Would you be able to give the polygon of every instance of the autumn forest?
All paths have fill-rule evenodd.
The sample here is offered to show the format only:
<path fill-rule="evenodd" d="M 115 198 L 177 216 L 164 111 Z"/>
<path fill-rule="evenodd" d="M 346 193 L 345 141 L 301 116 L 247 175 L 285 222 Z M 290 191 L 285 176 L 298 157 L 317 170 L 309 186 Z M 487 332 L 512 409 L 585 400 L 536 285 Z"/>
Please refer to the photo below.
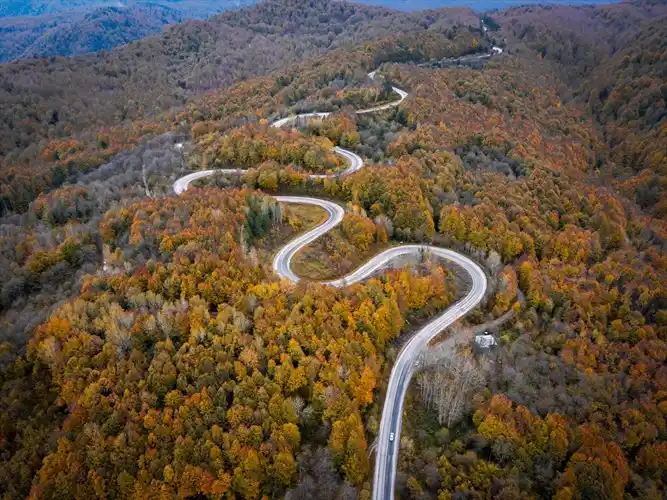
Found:
<path fill-rule="evenodd" d="M 159 34 L 107 51 L 69 58 L 25 59 L 0 66 L 0 499 L 57 498 L 372 499 L 383 406 L 401 349 L 429 320 L 467 296 L 473 285 L 463 269 L 424 252 L 349 286 L 333 287 L 320 283 L 347 275 L 384 250 L 407 244 L 433 245 L 462 253 L 483 269 L 488 285 L 482 302 L 423 348 L 403 405 L 394 490 L 395 499 L 604 500 L 658 500 L 667 489 L 667 6 L 661 1 L 639 0 L 596 6 L 529 6 L 479 14 L 463 7 L 410 13 L 328 0 L 270 0 L 208 19 L 173 25 Z M 288 242 L 323 223 L 329 217 L 322 208 L 278 201 L 287 195 L 331 200 L 345 211 L 341 223 L 297 253 L 290 266 L 303 279 L 296 284 L 277 276 L 271 261 Z M 215 171 L 175 195 L 174 182 L 202 169 Z M 333 148 L 344 148 L 363 159 L 365 166 L 347 175 L 348 161 Z M 330 114 L 274 127 L 275 120 L 313 111 Z M 396 87 L 409 93 L 399 104 L 369 114 L 356 111 L 397 101 Z M 487 331 L 498 345 L 480 351 L 473 339 Z"/>

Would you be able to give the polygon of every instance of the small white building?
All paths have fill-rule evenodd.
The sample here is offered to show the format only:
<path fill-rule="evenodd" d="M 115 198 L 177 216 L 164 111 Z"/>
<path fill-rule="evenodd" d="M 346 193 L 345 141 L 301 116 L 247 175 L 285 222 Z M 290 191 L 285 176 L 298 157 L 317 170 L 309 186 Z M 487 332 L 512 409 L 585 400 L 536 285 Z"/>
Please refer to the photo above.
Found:
<path fill-rule="evenodd" d="M 486 332 L 482 335 L 476 335 L 474 344 L 473 349 L 476 353 L 481 354 L 489 352 L 493 347 L 497 346 L 497 342 L 494 336 Z"/>

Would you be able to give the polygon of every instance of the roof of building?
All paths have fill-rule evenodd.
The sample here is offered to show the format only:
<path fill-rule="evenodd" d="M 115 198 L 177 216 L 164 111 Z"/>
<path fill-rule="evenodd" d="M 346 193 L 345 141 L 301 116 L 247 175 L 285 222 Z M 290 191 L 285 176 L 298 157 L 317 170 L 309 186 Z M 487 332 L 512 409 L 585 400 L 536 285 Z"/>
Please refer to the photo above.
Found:
<path fill-rule="evenodd" d="M 475 337 L 475 341 L 478 346 L 484 348 L 489 348 L 493 346 L 497 345 L 497 341 L 493 335 L 478 335 Z"/>

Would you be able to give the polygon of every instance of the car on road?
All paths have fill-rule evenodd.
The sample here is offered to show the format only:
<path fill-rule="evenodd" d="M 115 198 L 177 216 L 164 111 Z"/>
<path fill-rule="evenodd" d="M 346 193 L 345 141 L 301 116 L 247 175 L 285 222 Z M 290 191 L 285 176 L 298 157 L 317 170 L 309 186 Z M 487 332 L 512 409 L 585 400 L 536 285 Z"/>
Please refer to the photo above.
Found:
<path fill-rule="evenodd" d="M 390 442 L 393 442 L 395 437 L 394 433 L 392 433 L 394 432 L 390 433 L 389 438 Z"/>

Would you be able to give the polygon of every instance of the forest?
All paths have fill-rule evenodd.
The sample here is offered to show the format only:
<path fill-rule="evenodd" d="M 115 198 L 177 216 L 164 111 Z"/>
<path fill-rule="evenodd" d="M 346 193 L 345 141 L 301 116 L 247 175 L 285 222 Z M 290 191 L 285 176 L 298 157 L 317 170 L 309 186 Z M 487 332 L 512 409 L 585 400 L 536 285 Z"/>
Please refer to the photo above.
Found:
<path fill-rule="evenodd" d="M 104 54 L 28 61 L 3 65 L 3 122 L 0 258 L 0 493 L 1 498 L 371 498 L 375 444 L 389 373 L 403 343 L 429 318 L 458 300 L 469 285 L 458 269 L 429 258 L 379 274 L 363 283 L 336 289 L 316 282 L 342 276 L 392 244 L 420 242 L 458 250 L 478 262 L 489 276 L 489 292 L 483 303 L 426 349 L 405 403 L 395 496 L 413 499 L 654 499 L 667 490 L 667 274 L 665 205 L 667 130 L 665 63 L 667 12 L 661 2 L 639 1 L 590 7 L 533 6 L 488 13 L 498 29 L 483 33 L 478 18 L 445 9 L 411 14 L 342 3 L 276 0 L 207 20 L 176 25 L 164 34 Z M 276 202 L 279 193 L 332 199 L 346 209 L 342 224 L 298 254 L 292 266 L 305 280 L 294 286 L 275 277 L 271 258 L 288 240 L 323 221 L 323 212 Z M 171 184 L 186 173 L 217 168 L 242 168 L 243 175 L 213 175 L 175 197 Z M 332 147 L 345 147 L 365 158 L 366 167 L 348 176 L 315 179 L 308 174 L 338 173 L 346 167 Z M 500 43 L 504 52 L 475 67 L 419 64 L 483 52 Z M 496 335 L 497 348 L 477 355 L 468 341 L 446 349 L 447 341 L 487 330 Z M 332 111 L 331 117 L 280 129 L 268 125 L 277 118 L 315 110 Z M 358 116 L 353 110 L 392 100 L 392 84 L 410 93 L 398 107 Z M 75 103 L 65 89 L 74 81 L 92 83 Z M 47 74 L 64 75 L 47 90 L 31 82 Z M 256 57 L 268 43 L 275 49 L 270 64 Z M 135 111 L 123 116 L 130 95 Z M 154 75 L 174 69 L 166 80 Z"/>

